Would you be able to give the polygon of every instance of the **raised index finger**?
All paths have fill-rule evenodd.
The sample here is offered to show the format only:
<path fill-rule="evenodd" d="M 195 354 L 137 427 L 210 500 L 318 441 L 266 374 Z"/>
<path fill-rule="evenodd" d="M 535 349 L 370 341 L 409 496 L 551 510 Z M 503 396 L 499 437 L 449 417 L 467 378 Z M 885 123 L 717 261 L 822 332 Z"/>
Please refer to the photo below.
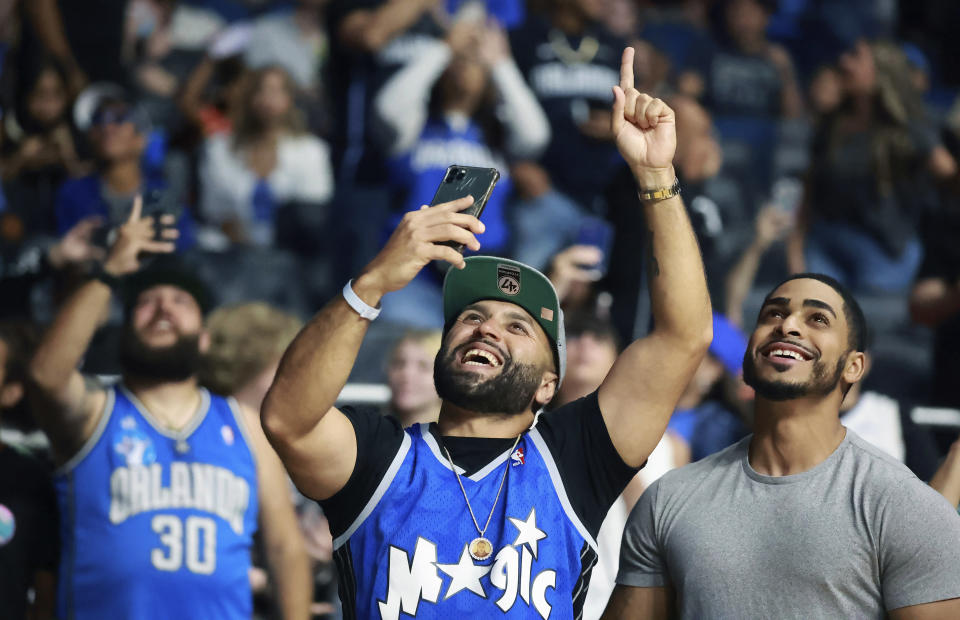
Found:
<path fill-rule="evenodd" d="M 134 200 L 133 206 L 129 217 L 127 222 L 132 222 L 137 221 L 140 219 L 142 211 L 142 195 L 137 194 Z"/>
<path fill-rule="evenodd" d="M 622 56 L 620 72 L 620 88 L 625 91 L 634 87 L 634 58 L 635 50 L 631 47 L 626 47 L 623 52 Z"/>

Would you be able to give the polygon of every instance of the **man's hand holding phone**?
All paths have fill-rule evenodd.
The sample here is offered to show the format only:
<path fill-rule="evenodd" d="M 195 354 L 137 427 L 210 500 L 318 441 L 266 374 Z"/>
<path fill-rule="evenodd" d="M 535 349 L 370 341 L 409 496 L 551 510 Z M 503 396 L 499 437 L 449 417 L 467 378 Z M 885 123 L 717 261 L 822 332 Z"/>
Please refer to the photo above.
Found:
<path fill-rule="evenodd" d="M 117 236 L 110 249 L 102 269 L 111 276 L 120 277 L 139 271 L 144 254 L 159 254 L 172 253 L 175 249 L 175 241 L 179 235 L 178 229 L 171 227 L 176 223 L 173 215 L 162 215 L 157 222 L 153 216 L 142 216 L 143 202 L 139 195 L 135 198 L 133 208 L 128 219 L 117 231 Z"/>
<path fill-rule="evenodd" d="M 483 233 L 485 226 L 477 217 L 459 212 L 474 205 L 474 197 L 469 196 L 430 207 L 423 205 L 420 210 L 407 213 L 380 252 L 367 266 L 353 284 L 353 290 L 369 305 L 377 305 L 383 295 L 404 288 L 428 264 L 435 259 L 449 262 L 453 267 L 462 269 L 465 265 L 462 253 L 443 243 L 454 242 L 476 251 L 481 247 L 475 235 Z"/>

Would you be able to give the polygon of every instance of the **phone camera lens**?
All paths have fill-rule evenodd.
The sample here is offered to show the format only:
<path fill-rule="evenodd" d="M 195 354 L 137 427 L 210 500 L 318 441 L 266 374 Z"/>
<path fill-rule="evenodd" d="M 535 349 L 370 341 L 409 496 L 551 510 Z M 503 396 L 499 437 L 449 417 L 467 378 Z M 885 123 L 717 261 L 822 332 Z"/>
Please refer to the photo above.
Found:
<path fill-rule="evenodd" d="M 466 174 L 466 171 L 462 169 L 458 169 L 456 173 L 456 178 L 459 180 L 464 178 Z"/>

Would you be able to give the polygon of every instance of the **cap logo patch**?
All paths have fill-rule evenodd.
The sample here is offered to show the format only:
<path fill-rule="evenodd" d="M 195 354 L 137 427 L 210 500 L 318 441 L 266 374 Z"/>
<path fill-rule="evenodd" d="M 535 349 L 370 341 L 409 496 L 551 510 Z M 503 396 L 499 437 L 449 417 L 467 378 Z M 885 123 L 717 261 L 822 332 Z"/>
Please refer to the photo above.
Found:
<path fill-rule="evenodd" d="M 520 270 L 511 266 L 503 264 L 497 264 L 497 285 L 500 290 L 507 295 L 513 296 L 520 292 Z"/>
<path fill-rule="evenodd" d="M 550 309 L 545 307 L 541 307 L 540 318 L 549 321 L 553 321 L 554 315 L 554 311 Z"/>

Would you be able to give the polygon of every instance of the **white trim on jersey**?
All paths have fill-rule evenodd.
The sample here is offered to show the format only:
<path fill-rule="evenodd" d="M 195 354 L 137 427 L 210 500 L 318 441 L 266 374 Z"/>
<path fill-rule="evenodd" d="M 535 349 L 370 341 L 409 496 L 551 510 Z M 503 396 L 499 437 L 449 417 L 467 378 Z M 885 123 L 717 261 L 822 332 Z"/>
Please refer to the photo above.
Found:
<path fill-rule="evenodd" d="M 393 460 L 376 489 L 361 512 L 349 527 L 332 542 L 334 550 L 339 549 L 362 524 L 373 511 L 392 483 L 406 456 L 412 444 L 410 435 L 405 432 L 400 446 Z"/>
<path fill-rule="evenodd" d="M 429 423 L 420 423 L 420 434 L 423 439 L 437 460 L 446 468 L 450 470 L 450 464 L 441 451 L 438 443 L 429 430 Z M 461 467 L 455 464 L 455 470 L 458 475 L 465 475 L 465 470 Z"/>
<path fill-rule="evenodd" d="M 457 473 L 477 483 L 508 460 L 513 449 L 507 449 L 482 468 L 469 476 L 465 476 L 465 471 L 461 466 L 454 464 Z M 420 423 L 420 429 L 421 435 L 435 457 L 445 468 L 450 469 L 450 461 L 447 457 L 440 449 L 438 442 L 429 429 L 429 423 Z"/>
<path fill-rule="evenodd" d="M 562 507 L 568 518 L 580 534 L 584 538 L 594 551 L 598 553 L 598 546 L 596 541 L 583 524 L 571 505 L 562 480 L 552 454 L 537 429 L 532 429 L 528 434 L 540 453 L 549 472 L 554 488 Z"/>
<path fill-rule="evenodd" d="M 512 448 L 509 448 L 494 459 L 487 465 L 473 474 L 466 477 L 469 479 L 476 482 L 482 480 L 485 476 L 499 468 L 510 456 L 513 450 Z"/>
<path fill-rule="evenodd" d="M 200 388 L 201 400 L 190 420 L 182 429 L 174 430 L 164 426 L 160 421 L 156 419 L 141 402 L 125 385 L 120 384 L 120 388 L 136 409 L 153 428 L 160 434 L 173 440 L 184 441 L 199 427 L 207 415 L 210 408 L 210 395 L 206 388 Z"/>
<path fill-rule="evenodd" d="M 106 396 L 104 405 L 98 422 L 92 434 L 81 447 L 79 451 L 66 462 L 54 471 L 54 475 L 66 475 L 81 463 L 85 457 L 90 453 L 97 443 L 105 430 L 113 411 L 115 400 L 115 387 L 108 387 L 106 390 Z"/>
<path fill-rule="evenodd" d="M 255 449 L 247 428 L 245 420 L 238 402 L 233 396 L 225 397 L 225 399 L 234 418 L 236 424 L 241 433 L 253 460 L 256 469 L 259 471 L 259 466 Z"/>

